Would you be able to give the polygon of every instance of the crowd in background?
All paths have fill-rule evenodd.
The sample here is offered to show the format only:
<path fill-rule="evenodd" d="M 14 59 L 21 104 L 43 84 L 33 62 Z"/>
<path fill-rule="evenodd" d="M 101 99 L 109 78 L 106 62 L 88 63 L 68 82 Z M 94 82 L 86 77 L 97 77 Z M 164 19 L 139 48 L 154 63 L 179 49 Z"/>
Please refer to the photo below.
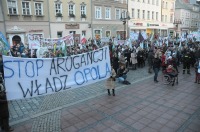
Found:
<path fill-rule="evenodd" d="M 146 41 L 144 42 L 142 47 L 136 42 L 134 42 L 130 45 L 117 45 L 111 40 L 107 43 L 98 44 L 93 41 L 95 40 L 88 40 L 86 44 L 77 45 L 71 46 L 67 46 L 64 51 L 62 47 L 50 48 L 46 51 L 42 53 L 42 58 L 64 57 L 65 56 L 75 55 L 92 51 L 107 45 L 109 46 L 110 56 L 111 60 L 111 64 L 113 68 L 121 82 L 130 83 L 126 81 L 126 76 L 122 73 L 125 71 L 127 74 L 128 70 L 135 70 L 138 68 L 142 68 L 148 64 L 148 72 L 151 73 L 153 72 L 156 73 L 154 80 L 156 82 L 158 82 L 157 78 L 157 74 L 159 70 L 155 71 L 156 63 L 155 65 L 155 61 L 157 57 L 161 64 L 156 64 L 161 66 L 163 72 L 169 65 L 173 66 L 177 70 L 175 71 L 179 73 L 178 68 L 183 63 L 183 74 L 187 73 L 190 74 L 190 67 L 195 67 L 197 62 L 198 58 L 200 58 L 200 42 L 194 42 L 190 41 L 186 43 L 186 41 L 181 43 L 177 43 L 172 41 L 168 44 L 164 43 L 158 46 L 156 43 L 149 41 L 149 43 Z M 33 50 L 29 49 L 26 45 L 21 43 L 12 46 L 10 50 L 9 54 L 14 57 L 37 58 L 37 50 Z"/>

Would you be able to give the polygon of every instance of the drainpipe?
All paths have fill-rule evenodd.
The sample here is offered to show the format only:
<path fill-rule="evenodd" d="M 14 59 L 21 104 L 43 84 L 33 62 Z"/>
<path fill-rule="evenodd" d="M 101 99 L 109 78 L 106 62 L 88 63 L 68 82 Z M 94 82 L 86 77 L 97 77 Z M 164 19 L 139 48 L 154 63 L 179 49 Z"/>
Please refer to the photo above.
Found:
<path fill-rule="evenodd" d="M 93 4 L 92 0 L 91 0 L 90 4 L 91 2 L 91 32 L 92 38 L 90 39 L 93 39 L 93 22 L 92 24 L 93 20 L 93 10 L 92 6 L 93 8 L 92 4 Z"/>
<path fill-rule="evenodd" d="M 49 36 L 51 39 L 51 33 L 50 20 L 50 16 L 49 9 L 50 11 L 49 4 L 49 0 L 47 0 L 48 10 L 48 15 L 49 27 L 49 34 L 50 32 Z"/>
<path fill-rule="evenodd" d="M 1 7 L 3 19 L 4 27 L 5 27 L 4 30 L 5 36 L 7 39 L 6 30 L 5 17 L 4 14 L 3 5 L 1 4 L 3 4 L 1 0 L 0 1 Z"/>
<path fill-rule="evenodd" d="M 127 20 L 127 32 L 126 39 L 130 37 L 129 34 L 130 30 L 129 29 L 129 20 Z M 128 7 L 129 3 L 128 5 L 129 1 L 130 0 L 127 0 L 127 16 L 128 14 L 127 18 L 129 16 L 130 18 L 129 14 L 130 16 L 129 11 L 129 5 Z"/>

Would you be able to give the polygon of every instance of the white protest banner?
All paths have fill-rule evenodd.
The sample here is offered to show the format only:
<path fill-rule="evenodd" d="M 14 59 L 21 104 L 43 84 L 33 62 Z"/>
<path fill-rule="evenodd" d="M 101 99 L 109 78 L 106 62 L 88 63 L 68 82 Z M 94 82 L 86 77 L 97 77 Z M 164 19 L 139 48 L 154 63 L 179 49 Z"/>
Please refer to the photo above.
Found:
<path fill-rule="evenodd" d="M 102 42 L 108 43 L 110 40 L 110 38 L 108 37 L 102 37 L 101 39 L 101 43 Z"/>
<path fill-rule="evenodd" d="M 60 92 L 70 89 L 76 88 L 93 83 L 109 78 L 111 71 L 109 50 L 108 46 L 87 53 L 59 58 L 19 58 L 13 57 L 3 56 L 4 70 L 5 85 L 7 94 L 7 99 L 10 100 L 19 99 L 23 99 Z"/>
<path fill-rule="evenodd" d="M 147 35 L 145 31 L 142 31 L 141 33 L 145 41 L 147 39 Z"/>
<path fill-rule="evenodd" d="M 117 44 L 120 45 L 124 45 L 125 44 L 125 40 L 117 40 Z"/>
<path fill-rule="evenodd" d="M 73 41 L 74 41 L 73 36 L 73 34 L 70 34 L 61 38 L 47 38 L 41 39 L 41 43 L 42 41 L 43 45 L 46 45 L 46 47 L 51 48 L 53 48 L 53 45 L 56 44 L 59 48 L 61 46 L 63 41 L 65 42 L 66 46 L 69 46 L 74 44 Z"/>
<path fill-rule="evenodd" d="M 40 46 L 41 38 L 44 37 L 40 34 L 28 34 L 28 38 L 29 48 L 32 49 L 38 49 Z"/>
<path fill-rule="evenodd" d="M 139 34 L 135 32 L 130 32 L 130 36 L 131 40 L 137 40 L 139 35 Z"/>

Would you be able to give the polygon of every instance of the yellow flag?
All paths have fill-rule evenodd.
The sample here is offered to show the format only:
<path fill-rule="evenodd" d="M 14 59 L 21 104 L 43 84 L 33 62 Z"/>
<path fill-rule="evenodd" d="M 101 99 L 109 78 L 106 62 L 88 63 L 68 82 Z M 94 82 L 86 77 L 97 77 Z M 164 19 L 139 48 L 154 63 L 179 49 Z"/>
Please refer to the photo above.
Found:
<path fill-rule="evenodd" d="M 56 53 L 56 46 L 57 46 L 55 42 L 54 47 L 54 53 Z"/>

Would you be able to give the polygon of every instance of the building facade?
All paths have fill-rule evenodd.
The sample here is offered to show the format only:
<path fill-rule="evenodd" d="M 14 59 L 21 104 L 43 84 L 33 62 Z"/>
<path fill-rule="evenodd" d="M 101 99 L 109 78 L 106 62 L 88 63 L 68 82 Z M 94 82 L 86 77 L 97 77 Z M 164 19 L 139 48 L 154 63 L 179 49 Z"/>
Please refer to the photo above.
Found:
<path fill-rule="evenodd" d="M 128 1 L 126 0 L 100 0 L 102 1 L 96 0 L 92 0 L 92 19 L 91 23 L 92 33 L 92 37 L 94 37 L 97 39 L 104 37 L 109 37 L 111 38 L 116 37 L 120 40 L 122 40 L 126 39 L 127 35 L 127 24 L 123 25 L 123 23 L 120 19 L 123 14 L 125 14 L 125 16 L 128 16 L 128 12 L 127 14 L 128 8 Z"/>
<path fill-rule="evenodd" d="M 0 13 L 0 29 L 6 36 L 8 40 L 11 45 L 21 42 L 23 43 L 27 43 L 27 34 L 34 34 L 43 38 L 57 38 L 62 37 L 70 33 L 74 33 L 75 42 L 80 44 L 80 39 L 83 34 L 87 38 L 94 38 L 98 39 L 104 37 L 117 37 L 121 40 L 126 39 L 127 35 L 127 25 L 123 23 L 120 19 L 122 15 L 127 16 L 128 6 L 128 0 L 81 0 L 32 0 L 4 0 L 0 3 L 2 7 Z"/>
<path fill-rule="evenodd" d="M 3 10 L 2 10 L 0 10 L 0 30 L 4 35 L 5 33 L 5 23 L 3 14 Z M 3 5 L 2 6 L 2 1 L 0 1 L 0 8 L 2 9 Z"/>
<path fill-rule="evenodd" d="M 153 33 L 158 35 L 161 36 L 167 36 L 169 32 L 170 29 L 173 29 L 173 25 L 175 1 L 173 0 L 162 0 L 164 1 L 156 0 L 131 0 L 129 6 L 129 12 L 131 12 L 131 19 L 129 22 L 130 31 L 138 32 L 140 31 L 144 31 L 149 35 Z"/>
<path fill-rule="evenodd" d="M 91 35 L 91 4 L 90 0 L 80 0 L 76 1 L 68 0 L 50 0 L 49 3 L 49 7 L 50 19 L 50 25 L 51 33 L 50 33 L 52 38 L 57 38 L 62 37 L 69 34 L 69 33 L 73 33 L 75 37 L 76 43 L 79 43 L 80 39 L 80 38 L 83 34 L 86 38 L 89 38 Z"/>
<path fill-rule="evenodd" d="M 161 30 L 161 36 L 168 36 L 169 33 L 171 35 L 169 36 L 173 36 L 175 35 L 175 31 L 176 27 L 175 29 L 173 22 L 174 23 L 175 6 L 175 0 L 163 0 L 161 4 L 162 4 L 161 17 L 161 22 L 160 26 Z"/>
<path fill-rule="evenodd" d="M 140 31 L 144 31 L 148 34 L 147 35 L 153 34 L 151 33 L 159 34 L 160 24 L 159 26 L 161 19 L 161 4 L 160 0 L 131 0 L 129 4 L 129 11 L 131 15 L 131 20 L 129 21 L 129 25 L 130 31 L 138 32 Z"/>
<path fill-rule="evenodd" d="M 180 23 L 176 24 L 177 30 L 177 34 L 179 34 L 179 35 L 183 33 L 189 33 L 193 31 L 198 31 L 196 30 L 200 29 L 200 9 L 199 4 L 191 2 L 188 0 L 189 1 L 183 0 L 185 1 L 181 0 L 176 0 L 176 7 L 175 16 L 176 20 L 180 21 Z"/>
<path fill-rule="evenodd" d="M 5 21 L 6 36 L 11 46 L 12 45 L 16 43 L 23 42 L 23 43 L 27 42 L 27 34 L 29 34 L 29 33 L 38 35 L 42 38 L 45 37 L 49 37 L 49 32 L 50 26 L 49 21 L 48 2 L 49 1 L 43 0 L 6 0 L 2 1 L 3 8 L 2 8 Z"/>

